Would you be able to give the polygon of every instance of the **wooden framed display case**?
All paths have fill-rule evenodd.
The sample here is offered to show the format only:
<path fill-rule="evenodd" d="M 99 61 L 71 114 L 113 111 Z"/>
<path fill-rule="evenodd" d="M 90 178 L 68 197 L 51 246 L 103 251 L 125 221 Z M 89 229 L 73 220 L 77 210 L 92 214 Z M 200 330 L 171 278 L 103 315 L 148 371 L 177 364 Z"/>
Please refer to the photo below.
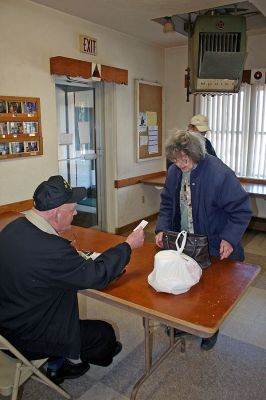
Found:
<path fill-rule="evenodd" d="M 43 154 L 43 142 L 41 126 L 40 98 L 27 97 L 5 96 L 0 96 L 0 160 L 2 159 L 24 157 L 38 156 Z"/>

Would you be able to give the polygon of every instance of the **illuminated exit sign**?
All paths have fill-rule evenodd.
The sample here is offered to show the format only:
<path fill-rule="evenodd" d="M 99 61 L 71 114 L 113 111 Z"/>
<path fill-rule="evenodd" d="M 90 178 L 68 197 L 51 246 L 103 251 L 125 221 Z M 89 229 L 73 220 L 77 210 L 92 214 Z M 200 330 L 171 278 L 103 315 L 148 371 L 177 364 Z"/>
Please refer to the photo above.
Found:
<path fill-rule="evenodd" d="M 86 36 L 80 34 L 79 37 L 80 51 L 91 55 L 96 55 L 97 51 L 97 40 L 94 38 Z"/>

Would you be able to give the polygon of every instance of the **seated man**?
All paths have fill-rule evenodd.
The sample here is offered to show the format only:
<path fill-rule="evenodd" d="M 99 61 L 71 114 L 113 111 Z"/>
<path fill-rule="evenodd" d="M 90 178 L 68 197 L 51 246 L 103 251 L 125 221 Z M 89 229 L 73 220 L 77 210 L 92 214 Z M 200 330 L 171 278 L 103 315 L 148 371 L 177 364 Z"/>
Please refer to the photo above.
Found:
<path fill-rule="evenodd" d="M 105 321 L 79 320 L 77 290 L 86 288 L 101 289 L 121 273 L 129 261 L 132 249 L 143 246 L 144 233 L 141 228 L 130 234 L 124 242 L 105 251 L 94 260 L 83 258 L 69 241 L 59 236 L 58 233 L 69 229 L 74 215 L 77 213 L 75 203 L 86 196 L 86 188 L 73 188 L 60 176 L 53 176 L 38 186 L 33 195 L 34 207 L 28 214 L 9 223 L 0 233 L 0 332 L 22 353 L 31 360 L 49 357 L 47 376 L 57 383 L 61 383 L 66 379 L 76 378 L 84 374 L 89 368 L 89 363 L 104 366 L 111 364 L 113 357 L 121 351 L 122 345 L 117 341 L 112 326 Z M 66 358 L 81 359 L 80 363 L 72 363 Z"/>

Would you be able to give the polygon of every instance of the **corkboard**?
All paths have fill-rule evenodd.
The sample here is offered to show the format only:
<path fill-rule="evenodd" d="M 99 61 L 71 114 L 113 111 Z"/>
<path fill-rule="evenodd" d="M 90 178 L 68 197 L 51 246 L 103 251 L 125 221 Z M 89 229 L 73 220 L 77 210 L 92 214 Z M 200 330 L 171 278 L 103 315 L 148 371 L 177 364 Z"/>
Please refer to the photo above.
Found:
<path fill-rule="evenodd" d="M 147 82 L 146 81 L 136 80 L 135 84 L 136 86 L 136 96 L 137 142 L 137 161 L 143 161 L 152 159 L 162 157 L 163 129 L 163 89 L 160 84 Z"/>

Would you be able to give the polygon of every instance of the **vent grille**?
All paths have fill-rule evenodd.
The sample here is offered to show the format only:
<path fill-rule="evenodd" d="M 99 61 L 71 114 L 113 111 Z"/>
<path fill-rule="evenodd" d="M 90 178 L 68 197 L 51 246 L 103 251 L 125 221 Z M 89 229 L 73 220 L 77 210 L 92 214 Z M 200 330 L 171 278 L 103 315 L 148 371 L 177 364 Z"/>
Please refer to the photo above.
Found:
<path fill-rule="evenodd" d="M 199 43 L 201 58 L 203 57 L 205 51 L 214 52 L 240 52 L 241 36 L 241 32 L 223 32 L 219 33 L 215 32 L 204 32 L 199 34 Z"/>

